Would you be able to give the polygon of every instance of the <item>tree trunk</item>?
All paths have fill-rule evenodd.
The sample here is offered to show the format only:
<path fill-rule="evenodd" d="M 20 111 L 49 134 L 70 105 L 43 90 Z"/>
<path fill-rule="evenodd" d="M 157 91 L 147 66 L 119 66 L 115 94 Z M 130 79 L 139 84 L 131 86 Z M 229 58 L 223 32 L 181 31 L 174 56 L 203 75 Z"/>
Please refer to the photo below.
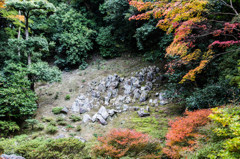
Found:
<path fill-rule="evenodd" d="M 18 34 L 18 40 L 20 40 L 21 34 L 21 27 L 19 27 Z M 20 52 L 20 48 L 18 46 L 18 54 L 19 58 L 21 54 Z M 19 9 L 19 15 L 21 15 L 21 11 Z"/>
<path fill-rule="evenodd" d="M 30 12 L 26 13 L 25 18 L 25 40 L 28 40 L 29 38 L 29 33 L 28 29 L 29 25 L 28 18 L 29 20 L 29 13 Z M 29 51 L 28 56 L 28 66 L 32 65 L 31 64 L 31 54 Z"/>

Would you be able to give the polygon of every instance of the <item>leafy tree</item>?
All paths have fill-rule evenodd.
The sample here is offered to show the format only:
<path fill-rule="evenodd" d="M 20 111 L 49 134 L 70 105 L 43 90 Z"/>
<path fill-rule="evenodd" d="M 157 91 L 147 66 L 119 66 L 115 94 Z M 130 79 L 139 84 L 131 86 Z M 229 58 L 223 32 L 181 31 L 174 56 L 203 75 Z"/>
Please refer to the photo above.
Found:
<path fill-rule="evenodd" d="M 174 32 L 175 34 L 173 42 L 169 46 L 166 51 L 168 56 L 178 56 L 181 58 L 178 62 L 186 65 L 195 62 L 199 63 L 199 65 L 190 70 L 183 78 L 180 83 L 182 83 L 188 80 L 194 81 L 196 77 L 196 74 L 201 73 L 208 63 L 221 54 L 215 54 L 214 49 L 215 46 L 224 47 L 235 45 L 240 43 L 239 37 L 236 36 L 239 34 L 239 21 L 234 20 L 239 16 L 238 12 L 234 5 L 237 7 L 238 1 L 232 1 L 228 2 L 223 0 L 219 0 L 220 4 L 225 7 L 230 8 L 235 13 L 229 14 L 233 16 L 229 18 L 229 22 L 233 19 L 233 23 L 218 23 L 222 28 L 216 27 L 216 23 L 212 23 L 207 19 L 211 19 L 210 10 L 211 12 L 210 1 L 206 0 L 199 0 L 193 1 L 189 0 L 177 1 L 179 0 L 168 1 L 144 2 L 136 0 L 131 0 L 130 4 L 135 7 L 141 12 L 146 11 L 145 13 L 141 13 L 137 15 L 132 16 L 130 20 L 134 19 L 137 20 L 148 20 L 153 16 L 154 18 L 159 20 L 157 26 L 168 33 Z M 206 38 L 210 38 L 215 39 L 215 37 L 222 38 L 222 41 L 217 40 L 213 41 L 208 41 L 208 44 L 203 45 L 197 43 L 203 43 Z M 216 18 L 212 20 L 220 20 Z M 220 11 L 224 11 L 223 9 Z"/>
<path fill-rule="evenodd" d="M 10 8 L 13 8 L 22 12 L 24 16 L 25 20 L 25 40 L 29 40 L 29 19 L 32 15 L 36 14 L 40 14 L 45 11 L 46 12 L 51 12 L 55 10 L 55 8 L 53 4 L 48 2 L 49 1 L 43 0 L 7 0 L 6 2 L 6 6 Z M 28 65 L 31 65 L 32 62 L 31 57 L 31 52 L 28 52 Z"/>
<path fill-rule="evenodd" d="M 69 66 L 79 65 L 84 62 L 88 57 L 89 51 L 93 50 L 93 38 L 96 32 L 91 28 L 94 22 L 88 19 L 80 12 L 67 5 L 62 3 L 57 8 L 55 14 L 49 17 L 48 27 L 51 32 L 50 40 L 55 42 L 55 49 L 56 53 L 55 57 L 56 61 L 55 62 L 58 66 L 63 67 L 71 67 Z"/>
<path fill-rule="evenodd" d="M 47 82 L 51 82 L 49 83 L 56 82 L 60 82 L 61 80 L 61 71 L 56 67 L 49 67 L 48 63 L 44 62 L 36 62 L 38 63 L 33 63 L 29 69 L 28 67 L 28 76 L 30 77 L 29 80 L 31 81 L 32 85 L 32 90 L 34 90 L 34 83 L 37 82 L 43 82 L 41 81 Z"/>

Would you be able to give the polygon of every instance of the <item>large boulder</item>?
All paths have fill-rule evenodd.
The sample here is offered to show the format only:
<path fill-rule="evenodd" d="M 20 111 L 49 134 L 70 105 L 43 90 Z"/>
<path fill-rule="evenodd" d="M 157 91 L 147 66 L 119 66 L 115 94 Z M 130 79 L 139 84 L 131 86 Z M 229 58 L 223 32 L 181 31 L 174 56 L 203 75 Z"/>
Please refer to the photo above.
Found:
<path fill-rule="evenodd" d="M 76 113 L 79 113 L 80 105 L 79 104 L 79 100 L 77 100 L 73 103 L 72 107 L 72 111 Z"/>
<path fill-rule="evenodd" d="M 63 113 L 67 114 L 69 112 L 67 107 L 64 107 L 61 111 L 61 113 Z"/>
<path fill-rule="evenodd" d="M 139 89 L 135 89 L 133 93 L 134 97 L 134 99 L 139 99 L 141 95 L 141 91 Z"/>
<path fill-rule="evenodd" d="M 88 121 L 92 121 L 92 118 L 89 116 L 91 115 L 85 114 L 84 113 L 82 121 L 85 123 L 90 122 Z"/>
<path fill-rule="evenodd" d="M 142 91 L 140 98 L 140 102 L 143 102 L 147 100 L 148 96 L 148 92 L 144 90 L 145 91 Z"/>
<path fill-rule="evenodd" d="M 102 117 L 103 116 L 98 113 L 96 113 L 92 118 L 92 122 L 94 122 L 98 121 L 103 125 L 107 125 L 108 124 L 106 120 Z"/>
<path fill-rule="evenodd" d="M 99 109 L 98 114 L 99 114 L 106 120 L 109 116 L 107 109 L 103 106 Z"/>

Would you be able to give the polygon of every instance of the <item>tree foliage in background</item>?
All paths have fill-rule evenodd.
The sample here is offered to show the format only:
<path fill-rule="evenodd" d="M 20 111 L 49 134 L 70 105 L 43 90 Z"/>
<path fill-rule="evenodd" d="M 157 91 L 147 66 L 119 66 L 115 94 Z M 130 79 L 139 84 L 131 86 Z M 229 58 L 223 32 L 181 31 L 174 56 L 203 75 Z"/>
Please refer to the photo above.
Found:
<path fill-rule="evenodd" d="M 54 41 L 55 45 L 56 53 L 55 57 L 56 61 L 55 62 L 58 66 L 63 67 L 68 67 L 76 65 L 78 66 L 86 60 L 89 56 L 90 51 L 93 49 L 93 39 L 96 32 L 92 29 L 91 29 L 94 22 L 86 18 L 81 12 L 74 9 L 66 4 L 62 3 L 57 8 L 55 14 L 49 17 L 48 29 L 50 29 L 51 33 L 50 41 Z"/>

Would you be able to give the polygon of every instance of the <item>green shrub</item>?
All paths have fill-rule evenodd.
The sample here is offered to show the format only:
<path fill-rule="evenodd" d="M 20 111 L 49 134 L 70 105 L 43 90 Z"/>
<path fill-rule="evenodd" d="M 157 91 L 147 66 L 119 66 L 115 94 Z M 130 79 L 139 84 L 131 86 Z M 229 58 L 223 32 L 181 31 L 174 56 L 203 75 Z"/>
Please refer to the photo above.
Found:
<path fill-rule="evenodd" d="M 30 126 L 32 130 L 34 129 L 34 125 L 38 124 L 40 122 L 38 120 L 34 119 L 28 119 L 24 121 L 26 122 L 28 126 Z"/>
<path fill-rule="evenodd" d="M 25 135 L 21 135 L 23 136 L 17 136 L 13 138 L 9 139 L 0 139 L 0 147 L 3 147 L 4 151 L 4 153 L 9 154 L 18 154 L 28 159 L 55 159 L 53 158 L 59 159 L 66 158 L 71 159 L 75 159 L 90 158 L 88 150 L 84 143 L 83 143 L 77 139 L 73 138 L 51 139 L 39 138 L 32 139 Z"/>
<path fill-rule="evenodd" d="M 186 99 L 187 108 L 191 110 L 196 109 L 200 109 L 209 108 L 222 105 L 226 103 L 227 103 L 234 98 L 234 94 L 238 94 L 238 90 L 236 88 L 232 87 L 225 81 L 225 82 L 218 83 L 206 86 L 205 88 L 201 89 L 196 89 L 192 94 L 192 95 L 187 98 Z"/>
<path fill-rule="evenodd" d="M 54 107 L 52 110 L 52 111 L 55 115 L 60 114 L 63 108 L 64 107 Z"/>
<path fill-rule="evenodd" d="M 85 148 L 85 144 L 78 140 L 79 139 L 71 138 L 61 138 L 63 139 L 51 140 L 38 140 L 32 141 L 21 146 L 16 152 L 21 155 L 27 158 L 42 159 L 51 159 L 56 158 L 60 159 L 62 158 L 75 159 L 79 159 L 84 158 L 88 155 L 86 152 Z M 35 142 L 38 141 L 39 143 Z"/>
<path fill-rule="evenodd" d="M 51 117 L 42 117 L 42 121 L 45 122 L 50 122 L 55 120 Z"/>
<path fill-rule="evenodd" d="M 68 132 L 69 130 L 74 128 L 75 127 L 69 124 L 65 127 Z"/>
<path fill-rule="evenodd" d="M 45 126 L 43 125 L 45 124 L 39 123 L 35 126 L 35 129 L 40 131 L 43 130 L 44 130 Z"/>
<path fill-rule="evenodd" d="M 88 63 L 84 61 L 85 62 L 81 62 L 83 63 L 79 66 L 79 70 L 84 70 L 88 67 Z"/>
<path fill-rule="evenodd" d="M 51 121 L 50 120 L 49 125 L 56 126 L 57 125 L 56 121 L 52 120 L 54 121 Z"/>
<path fill-rule="evenodd" d="M 62 117 L 60 116 L 56 118 L 57 123 L 58 122 L 66 120 Z"/>
<path fill-rule="evenodd" d="M 70 98 L 70 95 L 66 95 L 65 98 L 65 100 L 70 100 L 71 96 Z"/>
<path fill-rule="evenodd" d="M 223 138 L 222 148 L 218 150 L 217 156 L 221 158 L 227 158 L 236 159 L 240 158 L 240 110 L 239 105 L 235 106 L 230 106 L 223 108 L 216 108 L 212 109 L 214 113 L 209 116 L 217 125 L 218 126 L 213 129 L 213 131 L 218 137 Z M 214 157 L 215 156 L 209 155 L 210 157 Z"/>
<path fill-rule="evenodd" d="M 81 131 L 81 125 L 77 125 L 76 130 L 77 131 Z"/>
<path fill-rule="evenodd" d="M 58 123 L 57 121 L 58 125 L 64 126 L 68 124 L 67 123 L 66 121 L 58 121 Z"/>
<path fill-rule="evenodd" d="M 1 145 L 0 148 L 0 155 L 4 153 L 4 149 Z"/>
<path fill-rule="evenodd" d="M 58 130 L 58 128 L 57 127 L 52 125 L 48 125 L 46 128 L 46 133 L 51 134 L 55 134 Z"/>
<path fill-rule="evenodd" d="M 81 117 L 80 116 L 72 115 L 69 117 L 73 122 L 81 121 Z"/>
<path fill-rule="evenodd" d="M 20 130 L 20 128 L 15 122 L 9 121 L 1 121 L 0 119 L 0 137 L 2 136 L 6 136 L 10 135 L 10 134 Z"/>

